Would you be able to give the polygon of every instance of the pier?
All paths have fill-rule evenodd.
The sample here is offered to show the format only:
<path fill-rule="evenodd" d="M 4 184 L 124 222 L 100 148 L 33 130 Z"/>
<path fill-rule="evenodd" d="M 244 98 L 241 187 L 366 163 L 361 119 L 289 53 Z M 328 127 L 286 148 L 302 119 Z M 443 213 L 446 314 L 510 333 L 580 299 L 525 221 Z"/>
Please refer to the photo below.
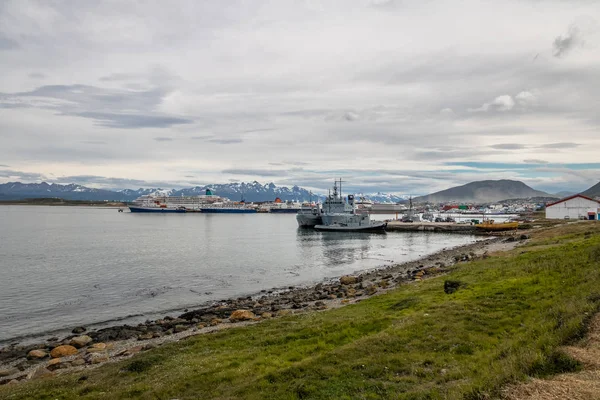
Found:
<path fill-rule="evenodd" d="M 435 223 L 437 222 L 412 222 L 390 221 L 385 229 L 388 231 L 421 231 L 442 232 L 465 233 L 474 234 L 483 232 L 477 229 L 475 225 L 467 224 L 462 224 L 443 222 Z"/>

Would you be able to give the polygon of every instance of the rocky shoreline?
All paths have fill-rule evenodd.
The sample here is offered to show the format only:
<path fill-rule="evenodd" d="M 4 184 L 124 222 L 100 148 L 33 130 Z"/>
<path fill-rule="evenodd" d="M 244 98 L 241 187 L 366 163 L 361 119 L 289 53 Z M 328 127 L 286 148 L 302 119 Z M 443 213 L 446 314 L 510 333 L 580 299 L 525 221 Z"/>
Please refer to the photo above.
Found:
<path fill-rule="evenodd" d="M 134 326 L 123 325 L 88 331 L 85 327 L 74 328 L 72 334 L 62 339 L 52 338 L 42 343 L 27 345 L 14 344 L 0 349 L 0 384 L 17 384 L 22 381 L 64 372 L 96 367 L 108 362 L 121 360 L 140 352 L 154 348 L 162 344 L 177 341 L 187 337 L 292 314 L 330 309 L 353 303 L 391 289 L 401 284 L 419 280 L 444 273 L 454 264 L 485 257 L 490 253 L 507 250 L 514 247 L 521 241 L 528 239 L 527 234 L 517 237 L 501 237 L 482 240 L 471 244 L 443 250 L 415 261 L 390 266 L 354 275 L 347 275 L 335 280 L 308 287 L 290 287 L 286 290 L 262 291 L 256 295 L 226 300 L 185 312 L 177 317 L 167 316 L 161 319 L 147 321 Z"/>

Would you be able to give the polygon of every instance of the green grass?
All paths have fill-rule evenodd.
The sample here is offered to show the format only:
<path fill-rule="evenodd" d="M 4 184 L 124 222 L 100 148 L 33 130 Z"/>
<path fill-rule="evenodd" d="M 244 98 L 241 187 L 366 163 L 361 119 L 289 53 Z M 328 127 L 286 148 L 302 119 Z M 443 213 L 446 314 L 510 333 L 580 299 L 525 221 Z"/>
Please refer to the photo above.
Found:
<path fill-rule="evenodd" d="M 87 371 L 0 389 L 1 399 L 212 399 L 384 399 L 475 399 L 493 397 L 503 385 L 533 376 L 542 377 L 561 372 L 577 370 L 580 366 L 561 352 L 559 346 L 582 337 L 587 321 L 600 305 L 600 235 L 597 224 L 578 224 L 558 237 L 546 236 L 521 249 L 516 249 L 511 256 L 494 257 L 458 266 L 448 275 L 401 287 L 388 293 L 337 310 L 286 317 L 247 327 L 231 329 L 195 337 L 141 354 L 130 360 Z M 444 280 L 460 281 L 459 289 L 450 295 L 444 292 Z"/>

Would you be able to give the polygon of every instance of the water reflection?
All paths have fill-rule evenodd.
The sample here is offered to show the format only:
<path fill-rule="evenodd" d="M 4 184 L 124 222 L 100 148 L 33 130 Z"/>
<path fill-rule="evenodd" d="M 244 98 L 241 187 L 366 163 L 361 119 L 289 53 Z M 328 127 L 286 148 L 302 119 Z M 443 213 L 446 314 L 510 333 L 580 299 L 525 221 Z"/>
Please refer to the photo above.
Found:
<path fill-rule="evenodd" d="M 297 233 L 297 239 L 301 254 L 305 259 L 314 257 L 314 251 L 320 251 L 324 259 L 326 265 L 335 266 L 351 264 L 358 260 L 367 259 L 370 253 L 373 249 L 374 239 L 380 241 L 387 236 L 380 233 L 354 232 L 327 232 L 298 228 Z"/>

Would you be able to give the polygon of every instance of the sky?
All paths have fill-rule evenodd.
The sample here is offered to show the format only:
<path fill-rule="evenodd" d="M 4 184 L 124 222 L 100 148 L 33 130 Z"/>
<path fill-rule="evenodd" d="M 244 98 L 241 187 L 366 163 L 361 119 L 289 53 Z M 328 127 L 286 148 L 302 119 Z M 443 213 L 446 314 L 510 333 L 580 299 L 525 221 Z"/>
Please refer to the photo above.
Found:
<path fill-rule="evenodd" d="M 279 185 L 297 185 L 324 192 L 336 177 L 344 178 L 348 191 L 424 194 L 481 179 L 515 179 L 550 193 L 585 190 L 600 180 L 600 2 L 579 0 L 430 1 L 380 0 L 125 1 L 0 0 L 0 181 L 77 183 L 96 188 L 185 187 L 215 183 L 259 181 Z"/>

